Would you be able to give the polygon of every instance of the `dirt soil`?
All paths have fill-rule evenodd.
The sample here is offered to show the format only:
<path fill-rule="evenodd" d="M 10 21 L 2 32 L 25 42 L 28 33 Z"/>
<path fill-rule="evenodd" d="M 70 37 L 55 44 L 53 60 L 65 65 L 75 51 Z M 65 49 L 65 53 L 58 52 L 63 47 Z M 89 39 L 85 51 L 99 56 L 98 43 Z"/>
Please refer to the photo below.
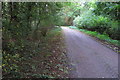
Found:
<path fill-rule="evenodd" d="M 65 39 L 65 42 L 67 50 L 67 55 L 69 59 L 69 62 L 71 66 L 69 66 L 71 69 L 69 73 L 70 73 L 70 78 L 117 78 L 118 76 L 118 54 L 109 48 L 108 48 L 100 43 L 100 42 L 97 41 L 93 38 L 76 30 L 71 29 L 67 27 L 62 27 Z"/>

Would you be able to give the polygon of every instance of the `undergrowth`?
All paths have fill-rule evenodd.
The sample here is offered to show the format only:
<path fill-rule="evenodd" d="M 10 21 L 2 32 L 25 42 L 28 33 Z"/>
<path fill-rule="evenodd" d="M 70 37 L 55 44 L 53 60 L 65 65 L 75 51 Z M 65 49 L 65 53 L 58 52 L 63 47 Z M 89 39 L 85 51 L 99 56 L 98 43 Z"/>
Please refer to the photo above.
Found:
<path fill-rule="evenodd" d="M 21 47 L 19 47 L 14 41 L 10 46 L 12 45 L 13 47 L 9 48 L 12 49 L 11 52 L 8 53 L 8 52 L 4 50 L 2 54 L 3 55 L 2 64 L 3 72 L 2 70 L 3 76 L 3 78 L 53 78 L 55 77 L 49 74 L 48 73 L 53 73 L 48 70 L 48 71 L 47 74 L 45 69 L 42 69 L 47 65 L 45 64 L 53 65 L 48 63 L 47 64 L 46 59 L 49 59 L 48 61 L 50 61 L 50 59 L 49 57 L 52 55 L 56 55 L 52 53 L 54 52 L 53 51 L 58 40 L 58 43 L 60 39 L 59 38 L 61 35 L 61 28 L 54 28 L 51 30 L 49 30 L 46 37 L 40 37 L 40 36 L 37 38 L 41 40 L 34 40 L 34 37 L 30 36 L 33 38 L 29 40 L 23 40 L 23 41 L 25 44 Z M 39 68 L 41 67 L 43 66 L 43 68 Z M 35 36 L 35 34 L 32 35 Z M 57 52 L 60 53 L 62 52 Z M 13 53 L 15 54 L 10 54 Z M 37 66 L 39 65 L 40 67 Z M 39 32 L 38 33 L 39 35 Z"/>

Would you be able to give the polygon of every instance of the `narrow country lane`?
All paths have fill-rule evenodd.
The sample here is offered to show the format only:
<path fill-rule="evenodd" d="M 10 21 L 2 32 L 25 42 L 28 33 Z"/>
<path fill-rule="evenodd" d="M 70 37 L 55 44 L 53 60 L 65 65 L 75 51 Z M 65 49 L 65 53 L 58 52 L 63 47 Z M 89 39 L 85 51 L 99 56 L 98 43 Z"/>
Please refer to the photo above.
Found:
<path fill-rule="evenodd" d="M 118 76 L 118 54 L 113 51 L 110 49 L 104 46 L 95 40 L 91 37 L 87 35 L 83 34 L 83 33 L 76 30 L 71 29 L 67 27 L 62 27 L 65 39 L 65 42 L 67 50 L 67 55 L 73 68 L 75 68 L 70 71 L 70 77 L 73 78 L 117 78 Z"/>

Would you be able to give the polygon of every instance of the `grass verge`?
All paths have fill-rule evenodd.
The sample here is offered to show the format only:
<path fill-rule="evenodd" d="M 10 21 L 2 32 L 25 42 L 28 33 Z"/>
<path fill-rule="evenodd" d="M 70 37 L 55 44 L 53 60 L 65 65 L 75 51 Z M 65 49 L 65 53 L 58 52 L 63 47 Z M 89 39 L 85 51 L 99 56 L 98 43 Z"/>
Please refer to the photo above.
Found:
<path fill-rule="evenodd" d="M 95 31 L 89 31 L 84 29 L 80 29 L 74 26 L 69 26 L 69 28 L 75 29 L 85 33 L 92 36 L 97 38 L 103 41 L 105 41 L 114 45 L 118 47 L 119 49 L 120 45 L 120 41 L 119 40 L 115 40 L 111 39 L 108 35 L 104 34 L 101 34 Z M 118 50 L 117 52 L 119 52 Z"/>

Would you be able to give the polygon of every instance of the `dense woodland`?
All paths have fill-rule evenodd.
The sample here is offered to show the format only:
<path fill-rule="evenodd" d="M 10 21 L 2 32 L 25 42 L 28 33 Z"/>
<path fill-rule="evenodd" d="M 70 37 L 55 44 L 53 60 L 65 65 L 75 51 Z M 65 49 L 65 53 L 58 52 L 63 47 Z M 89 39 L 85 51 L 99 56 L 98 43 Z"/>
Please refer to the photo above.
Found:
<path fill-rule="evenodd" d="M 62 7 L 60 3 L 51 3 L 43 2 L 45 3 L 39 2 L 41 3 L 33 2 L 10 2 L 8 3 L 2 3 L 2 7 L 3 27 L 3 76 L 12 77 L 21 77 L 24 71 L 27 67 L 27 66 L 26 64 L 22 64 L 23 61 L 25 61 L 24 59 L 30 60 L 28 59 L 31 58 L 39 53 L 45 53 L 44 50 L 40 51 L 46 47 L 47 43 L 47 42 L 51 41 L 52 36 L 60 33 L 55 33 L 55 32 L 53 29 L 53 28 L 55 25 L 59 25 L 60 20 L 58 15 L 58 11 L 59 13 L 61 7 Z M 26 65 L 25 67 L 23 67 L 24 69 L 19 68 L 24 65 Z M 56 31 L 59 31 L 61 29 L 56 29 Z M 50 35 L 47 35 L 49 31 Z M 50 52 L 48 51 L 46 49 L 46 52 Z M 52 30 L 54 31 L 50 32 Z M 52 42 L 51 44 L 53 44 Z"/>
<path fill-rule="evenodd" d="M 53 35 L 57 35 L 57 36 L 62 33 L 57 33 L 61 31 L 60 27 L 54 27 L 57 26 L 75 26 L 81 29 L 87 29 L 85 30 L 95 31 L 101 34 L 104 34 L 115 40 L 119 43 L 120 37 L 120 19 L 119 21 L 120 13 L 120 2 L 93 2 L 77 3 L 65 2 L 67 3 L 59 2 L 3 2 L 2 5 L 2 22 L 3 46 L 3 72 L 3 76 L 6 77 L 27 77 L 21 74 L 25 73 L 23 72 L 21 67 L 24 66 L 19 64 L 29 58 L 31 58 L 37 54 L 38 53 L 43 51 L 43 46 L 40 46 L 44 44 L 45 44 L 54 38 Z M 44 50 L 48 53 L 50 51 Z M 46 46 L 48 46 L 54 43 L 48 44 L 50 44 Z"/>

